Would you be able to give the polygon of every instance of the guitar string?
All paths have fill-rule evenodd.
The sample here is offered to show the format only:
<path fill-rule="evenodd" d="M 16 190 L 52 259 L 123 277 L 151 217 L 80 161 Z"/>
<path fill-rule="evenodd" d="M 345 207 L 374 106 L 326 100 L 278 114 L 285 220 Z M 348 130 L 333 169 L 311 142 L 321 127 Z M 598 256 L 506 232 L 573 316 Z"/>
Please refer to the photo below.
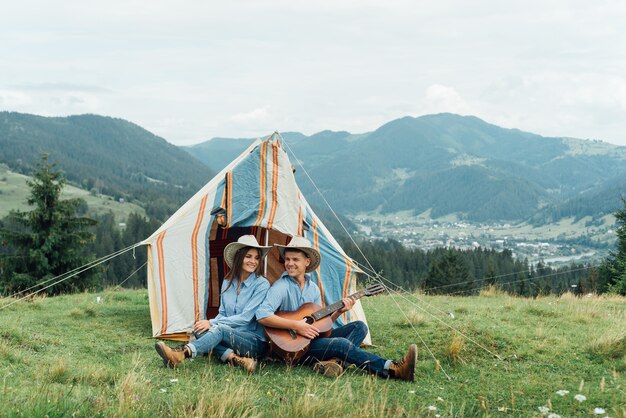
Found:
<path fill-rule="evenodd" d="M 122 250 L 110 254 L 99 259 L 86 264 L 71 271 L 55 277 L 62 277 L 62 278 L 36 291 L 30 293 L 20 298 L 17 298 L 11 302 L 4 305 L 0 306 L 0 310 L 7 308 L 10 306 L 23 300 L 31 297 L 47 289 L 73 277 L 81 273 L 89 270 L 101 264 L 119 256 L 133 249 L 138 246 L 143 245 L 140 243 L 136 243 Z M 36 287 L 44 283 L 41 283 L 30 288 Z M 50 280 L 46 280 L 45 284 L 51 281 Z"/>
<path fill-rule="evenodd" d="M 79 267 L 74 268 L 74 269 L 53 277 L 22 290 L 16 292 L 5 297 L 10 298 L 14 298 L 21 294 L 40 286 L 42 286 L 50 282 L 63 277 L 71 274 L 77 271 L 87 267 L 91 268 L 98 264 L 103 260 L 108 261 L 140 245 L 140 243 L 136 243 L 125 248 L 104 256 L 98 259 L 89 262 Z M 31 293 L 26 297 L 33 295 L 38 292 Z M 62 281 L 66 279 L 62 279 Z M 56 284 L 60 282 L 54 283 Z"/>

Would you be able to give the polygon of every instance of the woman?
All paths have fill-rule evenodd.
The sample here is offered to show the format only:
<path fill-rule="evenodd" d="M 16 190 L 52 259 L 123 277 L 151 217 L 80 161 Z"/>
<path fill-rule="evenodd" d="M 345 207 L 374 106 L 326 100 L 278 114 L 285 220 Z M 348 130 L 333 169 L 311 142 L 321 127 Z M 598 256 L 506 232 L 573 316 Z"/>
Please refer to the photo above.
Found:
<path fill-rule="evenodd" d="M 188 343 L 179 349 L 173 349 L 161 342 L 156 343 L 155 348 L 166 366 L 175 367 L 185 359 L 212 352 L 224 362 L 241 366 L 251 373 L 256 370 L 256 359 L 263 355 L 267 348 L 263 327 L 257 323 L 255 316 L 256 310 L 263 301 L 271 285 L 262 275 L 262 261 L 271 247 L 261 246 L 253 235 L 244 235 L 235 242 L 228 244 L 224 250 L 224 258 L 230 270 L 223 280 L 218 314 L 214 319 L 197 321 L 194 326 L 194 335 L 199 336 L 196 340 Z"/>

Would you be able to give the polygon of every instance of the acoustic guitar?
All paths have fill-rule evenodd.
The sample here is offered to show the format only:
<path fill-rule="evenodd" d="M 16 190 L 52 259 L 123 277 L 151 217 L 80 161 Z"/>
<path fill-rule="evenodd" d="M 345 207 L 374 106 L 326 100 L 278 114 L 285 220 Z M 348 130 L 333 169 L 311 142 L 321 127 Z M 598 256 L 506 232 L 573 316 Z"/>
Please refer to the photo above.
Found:
<path fill-rule="evenodd" d="M 298 334 L 292 329 L 285 329 L 265 327 L 271 351 L 289 363 L 293 362 L 301 357 L 308 351 L 311 340 Z M 299 321 L 305 319 L 308 324 L 316 325 L 320 332 L 318 338 L 323 337 L 328 337 L 332 331 L 333 322 L 331 316 L 335 312 L 344 306 L 342 301 L 338 301 L 324 308 L 312 302 L 303 304 L 297 311 L 278 311 L 275 314 L 283 318 Z M 355 301 L 364 296 L 372 296 L 380 293 L 385 290 L 383 284 L 375 284 L 349 296 L 347 296 Z"/>

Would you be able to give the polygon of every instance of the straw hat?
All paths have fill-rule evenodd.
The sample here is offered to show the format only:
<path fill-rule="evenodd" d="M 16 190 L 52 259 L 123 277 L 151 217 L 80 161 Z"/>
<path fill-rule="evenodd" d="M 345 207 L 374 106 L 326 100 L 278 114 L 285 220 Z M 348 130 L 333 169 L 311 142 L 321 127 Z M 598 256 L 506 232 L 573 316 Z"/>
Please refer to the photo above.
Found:
<path fill-rule="evenodd" d="M 224 252 L 224 259 L 229 267 L 231 269 L 233 264 L 235 255 L 237 251 L 245 247 L 250 247 L 259 249 L 261 255 L 261 259 L 263 259 L 271 248 L 271 246 L 261 246 L 253 235 L 243 235 L 235 242 L 230 243 L 225 247 Z"/>
<path fill-rule="evenodd" d="M 303 237 L 296 236 L 292 238 L 287 246 L 275 244 L 278 249 L 282 257 L 284 258 L 284 252 L 290 249 L 294 249 L 302 251 L 310 258 L 311 262 L 305 271 L 308 273 L 316 270 L 319 265 L 321 260 L 321 256 L 318 250 L 314 249 L 311 244 L 309 240 Z"/>

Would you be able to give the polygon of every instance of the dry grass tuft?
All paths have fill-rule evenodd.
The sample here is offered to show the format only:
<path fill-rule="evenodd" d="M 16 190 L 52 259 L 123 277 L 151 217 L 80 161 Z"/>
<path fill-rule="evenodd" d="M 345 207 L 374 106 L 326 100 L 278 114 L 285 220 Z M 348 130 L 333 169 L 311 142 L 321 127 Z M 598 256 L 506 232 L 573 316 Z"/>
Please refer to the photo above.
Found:
<path fill-rule="evenodd" d="M 350 416 L 377 417 L 401 417 L 410 416 L 409 410 L 402 407 L 388 407 L 388 386 L 380 386 L 373 376 L 359 376 L 361 380 L 357 387 L 353 387 L 349 382 L 338 380 L 336 386 L 324 388 L 317 384 L 314 378 L 307 378 L 303 387 L 295 387 L 284 393 L 284 403 L 281 399 L 276 416 L 288 416 L 309 417 L 332 416 L 337 415 L 336 411 L 345 410 L 346 403 L 350 405 Z"/>
<path fill-rule="evenodd" d="M 611 360 L 626 358 L 626 332 L 622 331 L 620 334 L 614 335 L 605 335 L 592 341 L 588 348 L 590 352 L 598 356 Z"/>
<path fill-rule="evenodd" d="M 422 313 L 415 310 L 412 310 L 408 312 L 407 317 L 408 321 L 415 326 L 419 326 L 424 325 L 427 323 L 426 318 Z"/>
<path fill-rule="evenodd" d="M 123 377 L 118 385 L 117 392 L 118 403 L 117 408 L 119 416 L 131 416 L 137 412 L 135 404 L 147 393 L 147 380 L 144 375 L 145 371 L 141 363 L 140 356 L 137 354 L 133 356 L 132 365 L 129 372 Z"/>
<path fill-rule="evenodd" d="M 76 319 L 81 318 L 83 315 L 83 311 L 79 308 L 74 308 L 69 312 L 69 316 Z"/>
<path fill-rule="evenodd" d="M 68 366 L 64 358 L 60 358 L 57 363 L 51 366 L 48 372 L 48 381 L 55 383 L 65 383 L 68 379 L 69 375 L 69 371 Z"/>
<path fill-rule="evenodd" d="M 96 314 L 96 312 L 94 308 L 92 307 L 88 307 L 84 309 L 84 314 L 89 317 L 94 317 Z"/>
<path fill-rule="evenodd" d="M 218 417 L 228 417 L 233 416 L 250 418 L 263 415 L 258 408 L 252 407 L 250 399 L 252 399 L 262 396 L 259 392 L 258 388 L 247 379 L 242 379 L 242 375 L 237 371 L 233 370 L 233 376 L 216 382 L 212 370 L 207 370 L 205 374 L 207 383 L 198 397 L 190 396 L 192 397 L 183 396 L 176 399 L 172 408 L 177 416 Z"/>
<path fill-rule="evenodd" d="M 415 327 L 424 326 L 428 323 L 425 315 L 420 312 L 415 310 L 411 310 L 403 315 L 400 314 L 394 325 L 398 327 Z"/>
<path fill-rule="evenodd" d="M 496 297 L 506 295 L 507 293 L 496 286 L 495 285 L 491 285 L 489 286 L 481 289 L 479 295 L 479 296 L 484 297 Z"/>
<path fill-rule="evenodd" d="M 10 361 L 10 362 L 14 361 L 15 358 L 14 353 L 15 350 L 6 342 L 2 339 L 0 339 L 0 359 L 6 359 Z"/>
<path fill-rule="evenodd" d="M 451 361 L 455 362 L 459 362 L 465 364 L 465 362 L 460 355 L 462 350 L 464 346 L 464 339 L 459 335 L 455 335 L 452 339 L 450 343 L 445 350 L 445 354 Z"/>
<path fill-rule="evenodd" d="M 107 369 L 97 365 L 92 365 L 94 366 L 86 367 L 83 369 L 78 377 L 78 381 L 85 384 L 95 387 L 102 385 L 106 385 L 107 386 L 115 384 L 115 375 L 107 370 Z"/>

